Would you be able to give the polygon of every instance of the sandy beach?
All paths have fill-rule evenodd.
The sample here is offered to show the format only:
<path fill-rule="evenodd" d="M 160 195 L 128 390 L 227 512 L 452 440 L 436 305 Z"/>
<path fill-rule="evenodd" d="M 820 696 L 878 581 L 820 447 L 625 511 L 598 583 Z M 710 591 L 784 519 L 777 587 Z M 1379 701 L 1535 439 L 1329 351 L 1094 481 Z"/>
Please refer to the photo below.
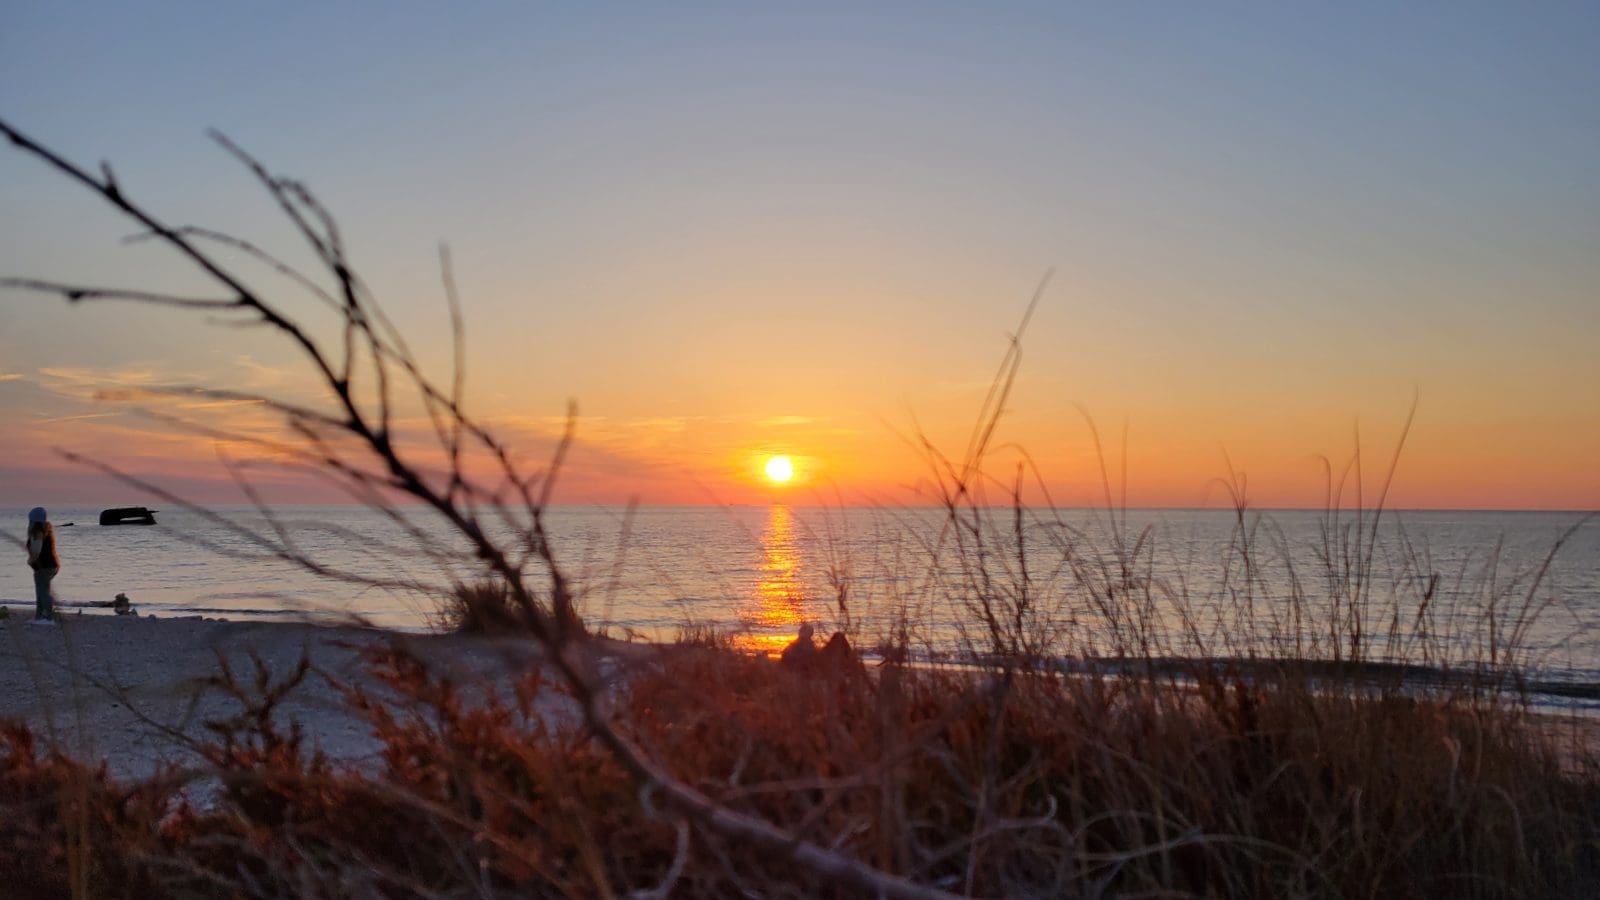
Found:
<path fill-rule="evenodd" d="M 252 651 L 279 677 L 292 671 L 304 651 L 314 670 L 280 708 L 283 717 L 300 721 L 310 739 L 334 760 L 358 764 L 372 760 L 378 745 L 363 722 L 344 704 L 335 681 L 383 691 L 360 658 L 360 648 L 398 639 L 434 667 L 465 684 L 493 684 L 540 662 L 527 641 L 452 635 L 410 635 L 356 627 L 333 627 L 293 623 L 232 622 L 218 619 L 127 616 L 64 615 L 56 627 L 31 626 L 25 617 L 12 615 L 1 622 L 0 655 L 0 718 L 27 721 L 40 740 L 83 760 L 105 758 L 112 775 L 137 778 L 152 773 L 163 763 L 190 764 L 199 760 L 174 734 L 208 737 L 204 723 L 236 712 L 238 703 L 206 684 L 219 670 L 218 657 L 226 658 L 243 681 L 253 678 Z M 548 691 L 541 711 L 554 718 L 578 714 L 571 699 Z"/>

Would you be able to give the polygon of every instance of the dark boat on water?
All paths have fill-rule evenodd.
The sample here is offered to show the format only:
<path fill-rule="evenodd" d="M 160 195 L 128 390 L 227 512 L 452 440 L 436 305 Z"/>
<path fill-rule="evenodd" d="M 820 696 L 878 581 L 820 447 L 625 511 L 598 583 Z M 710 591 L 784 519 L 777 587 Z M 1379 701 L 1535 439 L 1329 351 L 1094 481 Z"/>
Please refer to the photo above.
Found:
<path fill-rule="evenodd" d="M 118 525 L 155 525 L 154 511 L 144 507 L 127 507 L 125 508 L 114 508 L 103 510 L 99 516 L 99 524 L 103 526 Z"/>

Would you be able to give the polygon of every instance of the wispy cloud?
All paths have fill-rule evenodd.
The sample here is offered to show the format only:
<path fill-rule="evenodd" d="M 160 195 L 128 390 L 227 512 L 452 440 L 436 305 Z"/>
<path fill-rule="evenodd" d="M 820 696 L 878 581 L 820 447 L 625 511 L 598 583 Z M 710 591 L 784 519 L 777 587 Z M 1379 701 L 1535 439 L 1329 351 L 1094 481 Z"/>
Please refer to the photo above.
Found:
<path fill-rule="evenodd" d="M 103 418 L 119 415 L 121 414 L 116 412 L 104 412 L 42 418 L 34 419 L 31 424 L 40 425 Z"/>
<path fill-rule="evenodd" d="M 79 400 L 97 400 L 102 399 L 121 400 L 132 399 L 151 389 L 159 387 L 172 387 L 196 381 L 193 375 L 161 372 L 145 367 L 96 368 L 86 367 L 47 367 L 37 370 L 37 375 L 28 379 L 46 391 Z"/>

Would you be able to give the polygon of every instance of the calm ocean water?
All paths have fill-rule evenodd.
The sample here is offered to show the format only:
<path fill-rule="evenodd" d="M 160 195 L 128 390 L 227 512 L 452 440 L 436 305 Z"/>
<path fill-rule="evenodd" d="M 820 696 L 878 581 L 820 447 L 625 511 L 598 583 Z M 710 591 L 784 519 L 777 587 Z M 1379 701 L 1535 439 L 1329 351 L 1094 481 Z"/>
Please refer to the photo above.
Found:
<path fill-rule="evenodd" d="M 551 511 L 552 543 L 561 565 L 580 585 L 585 619 L 659 638 L 696 624 L 739 633 L 751 646 L 779 646 L 806 620 L 826 631 L 840 622 L 840 592 L 859 633 L 869 641 L 886 632 L 899 612 L 930 649 L 955 648 L 974 621 L 961 599 L 975 558 L 1014 580 L 1019 570 L 1007 512 L 996 513 L 983 549 L 958 553 L 939 513 L 925 510 L 774 508 L 565 508 Z M 193 512 L 162 511 L 157 526 L 99 527 L 94 509 L 51 509 L 65 566 L 56 583 L 58 598 L 68 606 L 129 594 L 143 615 L 202 615 L 232 619 L 359 616 L 379 624 L 416 630 L 430 627 L 436 588 L 469 571 L 460 560 L 439 564 L 411 548 L 397 529 L 372 511 L 348 507 L 286 507 L 278 521 L 296 547 L 329 567 L 369 580 L 413 583 L 415 587 L 370 587 L 321 577 L 263 553 L 248 541 Z M 1025 525 L 1029 591 L 1053 617 L 1093 632 L 1097 611 L 1078 578 L 1114 567 L 1119 535 L 1135 579 L 1154 586 L 1161 605 L 1181 597 L 1212 653 L 1248 651 L 1243 642 L 1265 640 L 1237 618 L 1247 606 L 1258 622 L 1277 618 L 1274 634 L 1303 633 L 1302 653 L 1325 656 L 1329 595 L 1337 590 L 1325 560 L 1349 552 L 1353 541 L 1330 543 L 1323 512 L 1262 512 L 1251 545 L 1252 571 L 1245 579 L 1234 514 L 1223 510 L 1130 511 L 1115 520 L 1102 511 L 1034 511 Z M 1493 632 L 1503 642 L 1521 605 L 1530 600 L 1542 610 L 1520 636 L 1529 664 L 1566 676 L 1600 681 L 1600 519 L 1570 534 L 1541 585 L 1530 577 L 1564 533 L 1584 519 L 1577 513 L 1387 511 L 1373 547 L 1369 587 L 1377 601 L 1368 635 L 1386 630 L 1395 618 L 1408 630 L 1428 585 L 1431 630 L 1452 640 L 1469 658 Z M 0 571 L 0 601 L 31 610 L 31 579 L 19 550 Z M 0 510 L 0 529 L 19 537 L 25 528 L 25 510 Z M 1296 585 L 1304 598 L 1306 622 L 1285 626 Z M 266 520 L 249 509 L 224 509 L 225 515 L 260 529 Z M 1105 652 L 1108 646 L 1080 637 L 1069 652 Z"/>

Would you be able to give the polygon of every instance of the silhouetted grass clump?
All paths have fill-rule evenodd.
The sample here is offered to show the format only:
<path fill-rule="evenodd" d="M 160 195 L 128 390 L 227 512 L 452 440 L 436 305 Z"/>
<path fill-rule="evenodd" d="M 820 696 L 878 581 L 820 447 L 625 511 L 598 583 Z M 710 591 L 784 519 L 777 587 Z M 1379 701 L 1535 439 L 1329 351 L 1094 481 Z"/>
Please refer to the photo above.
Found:
<path fill-rule="evenodd" d="M 434 617 L 435 625 L 442 631 L 476 635 L 529 634 L 534 624 L 519 606 L 506 586 L 493 580 L 484 580 L 474 583 L 457 585 L 442 597 Z"/>

